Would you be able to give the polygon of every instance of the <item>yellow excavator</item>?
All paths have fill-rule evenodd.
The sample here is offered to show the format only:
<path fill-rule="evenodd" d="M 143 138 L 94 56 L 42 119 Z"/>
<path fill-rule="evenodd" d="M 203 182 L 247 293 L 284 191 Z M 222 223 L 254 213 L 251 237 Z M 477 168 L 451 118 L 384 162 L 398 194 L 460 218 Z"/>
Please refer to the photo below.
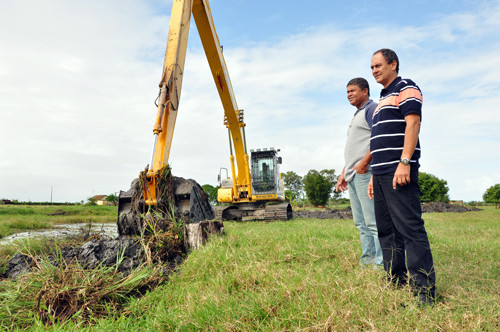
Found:
<path fill-rule="evenodd" d="M 291 205 L 285 201 L 284 189 L 279 170 L 281 159 L 278 155 L 279 149 L 267 148 L 252 150 L 251 157 L 248 156 L 246 144 L 244 114 L 238 107 L 215 28 L 208 0 L 174 0 L 170 20 L 168 39 L 158 99 L 156 121 L 153 129 L 154 144 L 150 163 L 145 171 L 140 174 L 139 178 L 128 192 L 120 192 L 119 201 L 119 218 L 137 218 L 137 214 L 130 216 L 130 209 L 133 204 L 133 197 L 141 192 L 145 206 L 156 207 L 163 200 L 161 179 L 169 169 L 168 161 L 179 104 L 184 68 L 191 14 L 194 18 L 224 111 L 224 124 L 228 128 L 230 152 L 231 178 L 226 170 L 226 175 L 223 179 L 219 171 L 220 190 L 218 188 L 218 201 L 224 204 L 215 207 L 215 217 L 222 220 L 248 220 L 252 219 L 275 220 L 286 220 L 292 217 Z M 176 208 L 183 206 L 180 213 L 187 216 L 193 221 L 212 218 L 214 212 L 204 201 L 205 195 L 194 181 L 174 178 L 173 185 Z M 122 229 L 119 234 L 127 234 L 127 230 Z"/>

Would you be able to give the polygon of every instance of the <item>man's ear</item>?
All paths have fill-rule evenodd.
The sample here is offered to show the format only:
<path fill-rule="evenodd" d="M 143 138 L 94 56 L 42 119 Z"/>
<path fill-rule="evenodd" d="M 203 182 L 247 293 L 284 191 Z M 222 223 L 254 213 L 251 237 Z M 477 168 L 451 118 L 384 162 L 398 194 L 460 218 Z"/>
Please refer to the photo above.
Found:
<path fill-rule="evenodd" d="M 397 67 L 397 61 L 395 60 L 391 63 L 391 67 L 393 71 L 395 71 Z"/>

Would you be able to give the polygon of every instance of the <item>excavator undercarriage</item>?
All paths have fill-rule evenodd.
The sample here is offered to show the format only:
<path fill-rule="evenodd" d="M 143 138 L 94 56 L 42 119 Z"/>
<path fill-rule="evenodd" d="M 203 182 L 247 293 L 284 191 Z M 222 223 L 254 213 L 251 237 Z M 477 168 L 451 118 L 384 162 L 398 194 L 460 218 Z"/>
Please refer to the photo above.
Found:
<path fill-rule="evenodd" d="M 216 219 L 223 220 L 231 220 L 239 221 L 260 220 L 268 221 L 283 220 L 288 220 L 292 218 L 292 210 L 291 205 L 287 202 L 261 201 L 254 203 L 241 203 L 237 205 L 221 206 L 216 206 L 214 209 Z"/>

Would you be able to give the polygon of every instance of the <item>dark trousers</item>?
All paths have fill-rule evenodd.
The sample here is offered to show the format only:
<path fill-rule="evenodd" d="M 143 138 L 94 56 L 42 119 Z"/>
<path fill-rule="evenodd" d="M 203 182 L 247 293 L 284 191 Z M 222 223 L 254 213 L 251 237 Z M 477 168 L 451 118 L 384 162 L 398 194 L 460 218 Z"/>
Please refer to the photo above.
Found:
<path fill-rule="evenodd" d="M 418 171 L 411 173 L 411 182 L 403 186 L 397 186 L 396 190 L 393 189 L 393 181 L 394 173 L 373 176 L 375 212 L 379 240 L 382 248 L 384 264 L 384 268 L 392 280 L 399 278 L 400 282 L 408 281 L 413 289 L 417 292 L 423 292 L 435 296 L 435 274 L 432 255 L 426 231 L 424 225 L 424 221 L 421 217 L 421 207 L 419 198 L 420 190 L 418 183 Z M 406 280 L 409 275 L 410 280 Z"/>

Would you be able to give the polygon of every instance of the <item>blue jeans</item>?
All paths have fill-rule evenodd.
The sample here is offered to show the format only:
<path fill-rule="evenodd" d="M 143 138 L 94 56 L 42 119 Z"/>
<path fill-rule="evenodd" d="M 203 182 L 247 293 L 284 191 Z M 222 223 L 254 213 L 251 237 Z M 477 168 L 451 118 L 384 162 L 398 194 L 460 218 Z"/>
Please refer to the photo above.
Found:
<path fill-rule="evenodd" d="M 384 267 L 392 281 L 398 278 L 400 282 L 409 282 L 415 291 L 427 293 L 434 296 L 436 279 L 430 246 L 424 225 L 424 221 L 421 217 L 421 207 L 419 198 L 420 190 L 418 182 L 418 171 L 412 171 L 410 175 L 411 182 L 403 186 L 398 186 L 395 191 L 392 186 L 394 173 L 374 175 L 373 180 L 375 208 L 380 242 L 383 249 L 384 261 Z M 410 280 L 406 280 L 409 273 Z"/>
<path fill-rule="evenodd" d="M 368 172 L 364 174 L 355 174 L 354 178 L 348 183 L 348 187 L 354 223 L 359 230 L 362 250 L 362 256 L 360 260 L 363 265 L 373 264 L 382 265 L 383 263 L 382 251 L 378 237 L 374 206 L 374 202 L 368 198 L 367 189 L 372 173 Z"/>

